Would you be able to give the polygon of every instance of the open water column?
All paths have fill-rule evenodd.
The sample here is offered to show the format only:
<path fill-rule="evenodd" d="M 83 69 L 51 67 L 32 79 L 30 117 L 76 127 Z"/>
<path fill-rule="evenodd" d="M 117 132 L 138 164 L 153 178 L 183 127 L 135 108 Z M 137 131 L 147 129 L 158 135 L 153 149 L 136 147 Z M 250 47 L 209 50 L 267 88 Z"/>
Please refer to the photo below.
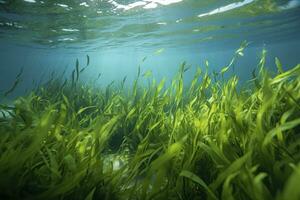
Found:
<path fill-rule="evenodd" d="M 71 0 L 0 0 L 0 200 L 9 200 L 163 200 L 300 200 L 300 33 L 300 0 Z"/>

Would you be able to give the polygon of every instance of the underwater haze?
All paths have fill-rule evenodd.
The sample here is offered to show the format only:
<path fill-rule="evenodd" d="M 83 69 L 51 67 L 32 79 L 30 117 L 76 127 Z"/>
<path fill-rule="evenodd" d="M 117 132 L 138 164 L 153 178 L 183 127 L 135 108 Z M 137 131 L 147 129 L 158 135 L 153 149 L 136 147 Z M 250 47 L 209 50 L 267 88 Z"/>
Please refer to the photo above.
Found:
<path fill-rule="evenodd" d="M 244 40 L 250 42 L 249 48 L 246 49 L 246 56 L 236 61 L 241 63 L 236 72 L 242 80 L 246 80 L 258 61 L 260 52 L 264 47 L 269 51 L 268 59 L 273 62 L 275 56 L 279 57 L 287 69 L 298 63 L 300 20 L 300 0 L 279 1 L 271 0 L 220 1 L 178 0 L 159 0 L 123 1 L 104 0 L 82 1 L 50 1 L 28 0 L 7 1 L 3 0 L 0 3 L 0 30 L 1 84 L 0 89 L 4 90 L 12 84 L 18 71 L 23 67 L 25 68 L 23 82 L 16 93 L 22 93 L 27 87 L 31 88 L 32 79 L 39 79 L 44 72 L 50 74 L 54 68 L 74 67 L 76 58 L 85 63 L 86 54 L 90 55 L 92 68 L 84 75 L 102 74 L 102 84 L 107 84 L 114 80 L 121 79 L 125 76 L 133 79 L 138 67 L 144 57 L 148 57 L 143 64 L 143 71 L 152 70 L 154 75 L 159 79 L 163 77 L 172 77 L 176 72 L 180 63 L 184 61 L 193 66 L 204 65 L 205 60 L 211 62 L 210 69 L 218 70 L 229 62 L 234 52 Z"/>
<path fill-rule="evenodd" d="M 300 164 L 300 0 L 74 0 L 0 0 L 0 199 L 73 199 L 94 200 L 98 199 L 135 200 L 197 199 L 248 200 L 299 200 Z"/>

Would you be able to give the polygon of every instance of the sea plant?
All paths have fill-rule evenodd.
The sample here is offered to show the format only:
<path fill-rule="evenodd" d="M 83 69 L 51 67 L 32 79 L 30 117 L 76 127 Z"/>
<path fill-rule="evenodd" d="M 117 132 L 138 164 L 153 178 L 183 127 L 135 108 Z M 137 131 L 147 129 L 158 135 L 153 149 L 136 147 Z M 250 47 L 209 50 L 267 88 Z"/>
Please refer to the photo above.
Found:
<path fill-rule="evenodd" d="M 0 199 L 7 199 L 181 199 L 221 199 L 225 200 L 240 199 L 264 200 L 268 199 L 287 200 L 296 200 L 300 198 L 300 193 L 297 188 L 300 178 L 300 63 L 291 69 L 284 70 L 278 58 L 274 61 L 278 71 L 273 77 L 265 65 L 266 53 L 264 49 L 257 69 L 257 73 L 253 73 L 253 79 L 245 86 L 239 88 L 238 77 L 233 73 L 228 79 L 223 76 L 233 64 L 238 56 L 242 56 L 247 43 L 243 43 L 228 66 L 212 74 L 207 69 L 197 68 L 194 77 L 187 85 L 183 77 L 188 68 L 182 63 L 178 73 L 168 86 L 164 78 L 158 83 L 153 80 L 146 87 L 140 79 L 152 77 L 151 73 L 142 77 L 140 69 L 131 89 L 125 86 L 126 77 L 122 80 L 120 86 L 113 83 L 104 88 L 86 83 L 79 77 L 89 65 L 89 56 L 85 67 L 81 69 L 78 60 L 70 78 L 64 79 L 65 75 L 50 78 L 46 83 L 40 85 L 27 95 L 16 99 L 13 106 L 1 105 L 3 114 L 0 120 Z M 5 95 L 12 93 L 15 85 Z M 17 77 L 16 82 L 20 79 L 21 73 Z"/>

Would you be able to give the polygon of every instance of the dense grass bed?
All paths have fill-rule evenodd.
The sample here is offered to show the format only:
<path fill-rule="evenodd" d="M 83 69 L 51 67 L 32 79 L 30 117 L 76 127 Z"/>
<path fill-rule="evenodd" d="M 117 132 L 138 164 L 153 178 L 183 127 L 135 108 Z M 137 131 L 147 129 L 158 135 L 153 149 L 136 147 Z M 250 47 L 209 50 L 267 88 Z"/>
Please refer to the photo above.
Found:
<path fill-rule="evenodd" d="M 177 199 L 181 200 L 200 199 L 222 199 L 226 200 L 239 199 L 265 200 L 269 199 L 292 200 L 300 199 L 300 72 L 300 64 L 287 71 L 283 71 L 280 62 L 276 60 L 278 73 L 271 76 L 264 67 L 265 57 L 264 52 L 253 79 L 242 89 L 237 89 L 238 78 L 234 76 L 226 80 L 222 78 L 231 65 L 212 75 L 199 68 L 190 84 L 184 86 L 183 80 L 186 67 L 184 63 L 170 85 L 166 86 L 163 79 L 159 84 L 154 81 L 147 87 L 138 83 L 144 78 L 139 73 L 131 89 L 124 86 L 125 79 L 119 84 L 110 85 L 105 88 L 96 88 L 80 82 L 79 75 L 85 70 L 79 69 L 78 62 L 70 80 L 63 81 L 58 77 L 53 77 L 45 84 L 41 85 L 29 95 L 17 99 L 12 106 L 1 105 L 1 109 L 6 112 L 0 119 L 0 199 L 84 199 L 88 200 L 97 199 L 138 199 Z M 236 56 L 243 54 L 238 49 Z"/>

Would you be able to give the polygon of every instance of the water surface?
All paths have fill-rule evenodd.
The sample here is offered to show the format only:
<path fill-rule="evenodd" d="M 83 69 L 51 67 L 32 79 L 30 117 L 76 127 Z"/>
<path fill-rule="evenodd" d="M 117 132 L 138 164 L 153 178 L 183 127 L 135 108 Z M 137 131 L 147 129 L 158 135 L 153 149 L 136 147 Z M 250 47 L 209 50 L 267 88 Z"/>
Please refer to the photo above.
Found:
<path fill-rule="evenodd" d="M 19 44 L 30 45 L 37 45 L 42 48 L 56 47 L 61 46 L 68 48 L 77 48 L 89 50 L 110 49 L 124 47 L 138 48 L 143 51 L 150 47 L 195 48 L 218 48 L 222 46 L 228 47 L 234 45 L 242 40 L 248 40 L 257 43 L 283 42 L 287 40 L 298 39 L 300 27 L 300 0 L 265 0 L 223 1 L 209 0 L 205 1 L 193 0 L 102 0 L 76 1 L 66 0 L 62 1 L 18 0 L 1 0 L 0 9 L 0 27 L 2 40 L 12 40 Z"/>

